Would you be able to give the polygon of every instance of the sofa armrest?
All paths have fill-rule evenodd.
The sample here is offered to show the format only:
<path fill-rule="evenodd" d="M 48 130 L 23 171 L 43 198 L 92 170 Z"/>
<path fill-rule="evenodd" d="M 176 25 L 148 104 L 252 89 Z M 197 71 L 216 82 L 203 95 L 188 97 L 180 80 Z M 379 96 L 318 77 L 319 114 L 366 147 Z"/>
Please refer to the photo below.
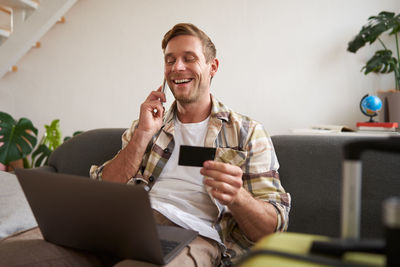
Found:
<path fill-rule="evenodd" d="M 56 172 L 56 170 L 53 166 L 45 165 L 46 166 L 36 167 L 38 168 L 33 168 L 33 170 L 45 171 L 52 172 Z"/>

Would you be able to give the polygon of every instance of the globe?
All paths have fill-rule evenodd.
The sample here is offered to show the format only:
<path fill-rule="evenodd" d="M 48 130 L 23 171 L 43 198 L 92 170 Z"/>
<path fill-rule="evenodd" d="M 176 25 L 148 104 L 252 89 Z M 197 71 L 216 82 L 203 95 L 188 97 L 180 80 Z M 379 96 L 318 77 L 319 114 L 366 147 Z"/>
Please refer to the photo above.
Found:
<path fill-rule="evenodd" d="M 360 103 L 360 108 L 363 114 L 370 117 L 371 122 L 372 121 L 372 117 L 376 116 L 378 111 L 380 111 L 382 108 L 382 102 L 380 98 L 376 96 L 370 95 L 372 96 L 367 95 L 363 97 Z"/>

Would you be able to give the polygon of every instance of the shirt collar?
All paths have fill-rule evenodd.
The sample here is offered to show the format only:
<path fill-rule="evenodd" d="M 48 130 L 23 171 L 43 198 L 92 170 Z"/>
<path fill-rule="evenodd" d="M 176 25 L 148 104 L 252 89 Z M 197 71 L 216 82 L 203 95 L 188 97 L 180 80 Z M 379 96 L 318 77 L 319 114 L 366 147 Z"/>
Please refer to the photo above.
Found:
<path fill-rule="evenodd" d="M 229 115 L 230 113 L 227 107 L 220 102 L 211 94 L 210 94 L 212 105 L 211 111 L 210 118 L 216 118 L 226 122 L 230 121 Z M 177 107 L 176 101 L 175 100 L 172 104 L 164 117 L 164 124 L 165 129 L 169 129 L 170 125 L 173 124 L 174 119 L 176 115 L 176 111 Z"/>

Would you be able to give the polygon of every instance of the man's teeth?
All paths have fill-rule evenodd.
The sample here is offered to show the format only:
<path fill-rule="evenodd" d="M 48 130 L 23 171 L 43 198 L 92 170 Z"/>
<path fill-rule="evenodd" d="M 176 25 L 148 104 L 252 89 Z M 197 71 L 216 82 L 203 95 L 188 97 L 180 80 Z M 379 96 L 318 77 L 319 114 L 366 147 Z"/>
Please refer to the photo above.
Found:
<path fill-rule="evenodd" d="M 189 82 L 192 80 L 190 79 L 181 79 L 179 80 L 174 80 L 174 83 L 179 84 Z"/>

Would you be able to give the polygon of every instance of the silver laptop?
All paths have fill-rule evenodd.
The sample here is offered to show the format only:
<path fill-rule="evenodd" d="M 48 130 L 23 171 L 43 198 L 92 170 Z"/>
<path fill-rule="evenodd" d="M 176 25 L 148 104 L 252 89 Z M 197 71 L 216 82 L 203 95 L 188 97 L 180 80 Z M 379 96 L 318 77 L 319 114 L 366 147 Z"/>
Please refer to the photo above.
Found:
<path fill-rule="evenodd" d="M 197 232 L 176 227 L 156 225 L 147 192 L 143 187 L 107 182 L 101 182 L 85 177 L 35 170 L 17 169 L 16 174 L 45 240 L 60 245 L 99 253 L 105 253 L 122 257 L 164 265 L 170 261 L 189 243 L 197 236 Z"/>

